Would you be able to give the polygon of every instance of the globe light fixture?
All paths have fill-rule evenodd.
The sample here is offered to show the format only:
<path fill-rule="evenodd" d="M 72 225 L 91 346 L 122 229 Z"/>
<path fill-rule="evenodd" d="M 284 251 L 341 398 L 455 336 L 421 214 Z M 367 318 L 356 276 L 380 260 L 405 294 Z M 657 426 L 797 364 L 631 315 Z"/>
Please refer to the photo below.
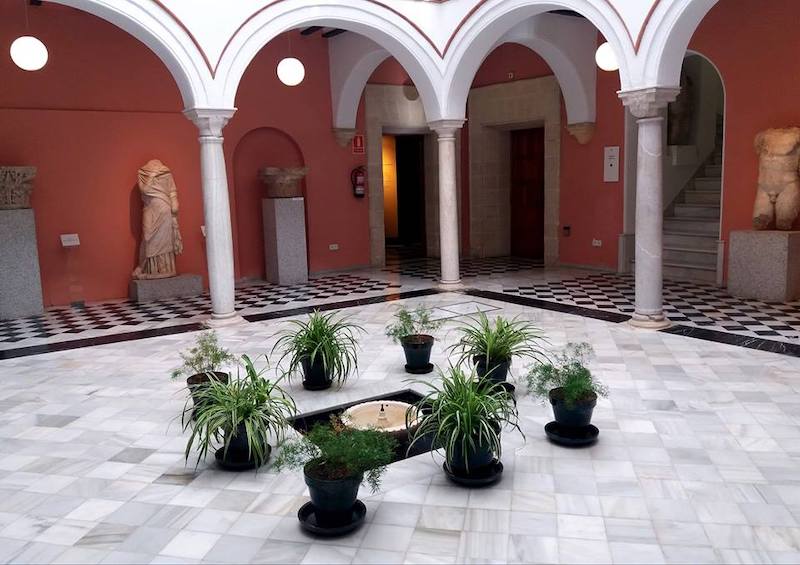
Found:
<path fill-rule="evenodd" d="M 297 86 L 302 82 L 305 76 L 305 68 L 301 61 L 296 58 L 288 57 L 281 60 L 277 66 L 277 76 L 282 83 L 287 86 Z"/>
<path fill-rule="evenodd" d="M 38 38 L 31 36 L 21 36 L 13 41 L 10 48 L 10 56 L 14 63 L 20 68 L 27 71 L 37 71 L 44 67 L 48 60 L 48 51 L 45 45 Z"/>
<path fill-rule="evenodd" d="M 607 41 L 598 47 L 595 56 L 596 63 L 601 70 L 608 71 L 615 71 L 619 70 L 619 64 L 615 53 L 611 45 Z"/>

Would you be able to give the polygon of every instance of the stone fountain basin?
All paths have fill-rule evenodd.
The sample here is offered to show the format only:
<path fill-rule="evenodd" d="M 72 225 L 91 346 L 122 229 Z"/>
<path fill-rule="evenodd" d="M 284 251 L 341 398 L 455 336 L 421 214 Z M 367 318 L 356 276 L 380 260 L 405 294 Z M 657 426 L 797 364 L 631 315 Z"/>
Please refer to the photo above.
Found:
<path fill-rule="evenodd" d="M 362 430 L 373 429 L 385 432 L 390 434 L 402 443 L 408 441 L 409 434 L 415 430 L 421 418 L 421 414 L 415 406 L 404 402 L 387 400 L 376 400 L 354 405 L 343 412 L 341 420 L 344 425 L 353 428 Z M 385 419 L 379 418 L 382 405 L 384 409 Z M 409 426 L 406 425 L 406 416 L 409 412 Z"/>

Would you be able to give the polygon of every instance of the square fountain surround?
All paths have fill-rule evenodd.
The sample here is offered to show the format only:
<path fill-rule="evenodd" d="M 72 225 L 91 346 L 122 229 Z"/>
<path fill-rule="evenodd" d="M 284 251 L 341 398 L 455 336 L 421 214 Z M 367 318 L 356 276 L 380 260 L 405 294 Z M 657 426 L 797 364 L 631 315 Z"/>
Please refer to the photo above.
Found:
<path fill-rule="evenodd" d="M 367 402 L 376 401 L 398 401 L 414 405 L 424 398 L 422 394 L 410 389 L 406 389 L 398 391 L 387 393 L 350 402 L 298 415 L 290 420 L 292 427 L 303 435 L 313 426 L 320 423 L 328 424 L 331 415 L 341 415 L 344 411 L 353 406 Z M 401 443 L 395 453 L 395 458 L 394 462 L 432 451 L 432 443 L 429 438 L 421 438 L 409 452 L 407 442 Z"/>

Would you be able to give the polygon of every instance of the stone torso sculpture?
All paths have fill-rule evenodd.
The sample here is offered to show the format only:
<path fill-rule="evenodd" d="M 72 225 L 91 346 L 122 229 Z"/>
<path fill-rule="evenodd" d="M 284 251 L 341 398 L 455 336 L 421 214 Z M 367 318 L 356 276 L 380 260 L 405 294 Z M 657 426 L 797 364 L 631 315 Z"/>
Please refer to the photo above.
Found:
<path fill-rule="evenodd" d="M 158 160 L 151 160 L 138 170 L 138 186 L 143 201 L 142 232 L 138 266 L 133 273 L 134 279 L 154 279 L 172 277 L 176 275 L 175 257 L 184 250 L 177 219 L 178 209 L 177 190 L 170 169 Z"/>
<path fill-rule="evenodd" d="M 754 207 L 753 220 L 753 228 L 760 230 L 768 229 L 774 220 L 776 228 L 780 230 L 791 230 L 800 210 L 800 177 L 797 169 L 800 164 L 800 128 L 793 127 L 781 129 L 770 129 L 757 134 L 755 141 L 755 148 L 760 158 L 758 189 Z"/>

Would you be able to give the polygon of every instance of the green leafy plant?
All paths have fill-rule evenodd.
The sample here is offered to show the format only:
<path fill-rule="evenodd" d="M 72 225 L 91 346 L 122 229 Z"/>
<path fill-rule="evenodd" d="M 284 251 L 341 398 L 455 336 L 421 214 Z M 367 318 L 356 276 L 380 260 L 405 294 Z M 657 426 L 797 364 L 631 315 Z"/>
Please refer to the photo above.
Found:
<path fill-rule="evenodd" d="M 467 374 L 461 368 L 451 366 L 441 374 L 441 381 L 439 385 L 422 381 L 416 381 L 427 386 L 430 390 L 418 404 L 424 415 L 412 436 L 409 448 L 425 436 L 432 437 L 433 445 L 443 447 L 448 467 L 458 449 L 463 453 L 475 452 L 479 446 L 487 447 L 498 457 L 502 455 L 501 434 L 503 426 L 515 429 L 525 438 L 518 424 L 518 411 L 512 395 L 503 386 L 484 379 L 476 379 L 473 373 Z"/>
<path fill-rule="evenodd" d="M 298 320 L 290 320 L 292 327 L 281 332 L 271 352 L 282 351 L 278 363 L 282 368 L 288 359 L 288 364 L 285 368 L 285 374 L 290 377 L 299 371 L 304 360 L 313 363 L 318 360 L 322 362 L 327 375 L 342 385 L 352 371 L 357 370 L 357 334 L 365 331 L 361 326 L 349 322 L 344 318 L 336 318 L 335 313 L 323 314 L 315 310 L 306 321 Z"/>
<path fill-rule="evenodd" d="M 173 379 L 183 376 L 187 377 L 196 374 L 217 372 L 224 367 L 233 363 L 237 360 L 228 350 L 220 346 L 216 332 L 210 330 L 200 334 L 196 340 L 195 345 L 180 354 L 183 364 L 180 368 L 173 370 L 171 374 Z"/>
<path fill-rule="evenodd" d="M 386 335 L 391 338 L 397 344 L 402 338 L 413 335 L 424 334 L 428 332 L 434 332 L 441 327 L 443 321 L 431 319 L 431 310 L 420 304 L 412 310 L 402 307 L 397 310 L 394 315 L 394 321 L 386 327 Z"/>
<path fill-rule="evenodd" d="M 387 465 L 393 461 L 398 442 L 389 434 L 374 430 L 360 430 L 344 426 L 336 417 L 332 415 L 330 425 L 316 424 L 306 435 L 285 442 L 273 466 L 278 470 L 304 468 L 310 476 L 325 480 L 349 479 L 364 474 L 364 480 L 374 492 L 378 490 Z"/>
<path fill-rule="evenodd" d="M 547 399 L 552 389 L 560 389 L 559 393 L 569 408 L 582 401 L 590 401 L 598 396 L 605 397 L 608 393 L 607 387 L 594 379 L 590 371 L 585 365 L 594 352 L 588 343 L 569 343 L 563 352 L 557 355 L 553 363 L 544 363 L 533 366 L 526 377 L 528 391 L 533 395 L 542 399 Z"/>
<path fill-rule="evenodd" d="M 471 360 L 476 357 L 484 357 L 488 365 L 501 362 L 510 362 L 515 357 L 526 357 L 540 361 L 546 359 L 540 345 L 544 340 L 539 329 L 532 323 L 516 318 L 511 320 L 501 317 L 496 317 L 493 323 L 489 320 L 485 313 L 480 312 L 465 323 L 455 329 L 462 337 L 449 349 L 458 355 L 458 364 L 462 364 L 466 360 Z"/>
<path fill-rule="evenodd" d="M 184 431 L 191 429 L 185 452 L 186 461 L 194 447 L 198 452 L 197 463 L 206 456 L 210 447 L 221 442 L 226 456 L 233 439 L 242 433 L 246 434 L 249 459 L 253 459 L 258 467 L 264 463 L 269 455 L 267 446 L 271 436 L 281 444 L 290 418 L 296 414 L 296 407 L 292 397 L 280 388 L 278 379 L 274 382 L 261 377 L 265 370 L 257 371 L 248 355 L 242 355 L 242 363 L 245 373 L 243 377 L 237 372 L 236 378 L 227 383 L 213 380 L 195 392 L 198 397 L 193 405 L 187 400 L 182 417 Z"/>

